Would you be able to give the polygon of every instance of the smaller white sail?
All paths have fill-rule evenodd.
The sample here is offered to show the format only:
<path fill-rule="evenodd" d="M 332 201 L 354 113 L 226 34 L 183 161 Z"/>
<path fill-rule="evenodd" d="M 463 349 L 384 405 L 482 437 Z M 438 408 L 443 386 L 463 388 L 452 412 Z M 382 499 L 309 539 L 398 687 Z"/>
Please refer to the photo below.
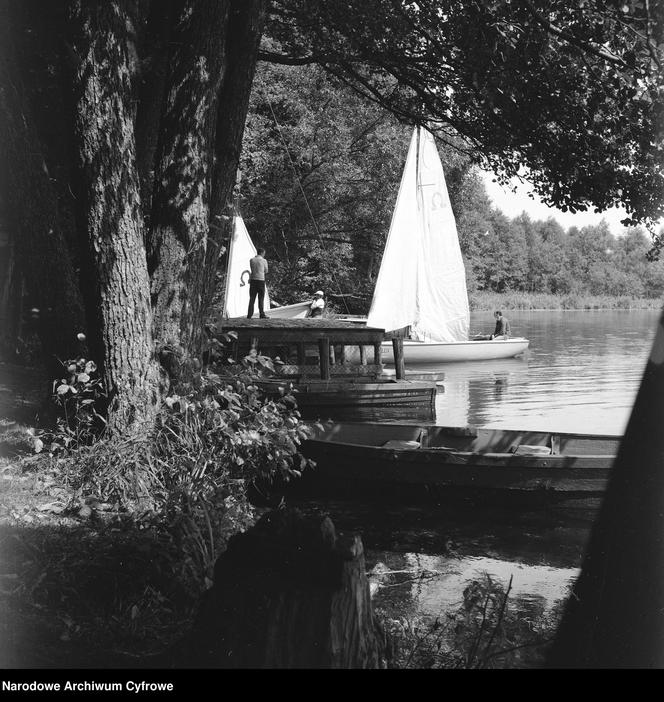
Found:
<path fill-rule="evenodd" d="M 247 316 L 249 301 L 250 260 L 257 252 L 241 216 L 235 216 L 233 222 L 233 230 L 229 247 L 227 267 L 224 306 L 224 317 L 231 317 Z M 269 309 L 270 304 L 268 292 L 266 287 L 264 304 L 265 310 Z M 257 310 L 257 302 L 254 309 Z"/>

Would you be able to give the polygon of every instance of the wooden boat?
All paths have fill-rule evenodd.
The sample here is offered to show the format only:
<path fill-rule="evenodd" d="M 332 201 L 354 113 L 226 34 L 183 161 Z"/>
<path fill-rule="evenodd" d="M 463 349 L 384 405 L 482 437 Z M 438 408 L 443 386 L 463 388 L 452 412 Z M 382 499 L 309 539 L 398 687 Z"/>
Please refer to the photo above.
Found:
<path fill-rule="evenodd" d="M 404 343 L 404 360 L 406 364 L 508 358 L 524 353 L 530 342 L 522 337 L 489 341 L 472 341 L 469 337 L 470 318 L 464 265 L 459 244 L 455 220 L 448 194 L 443 169 L 433 135 L 423 128 L 417 127 L 413 134 L 367 321 L 368 326 L 381 327 L 391 332 L 410 327 L 410 339 Z M 388 356 L 391 347 L 386 343 L 382 352 Z"/>
<path fill-rule="evenodd" d="M 398 380 L 387 378 L 370 382 L 347 378 L 336 378 L 328 381 L 309 379 L 296 382 L 293 396 L 304 419 L 343 419 L 356 421 L 371 420 L 400 419 L 406 414 L 413 419 L 432 420 L 435 416 L 435 401 L 437 386 L 429 380 Z M 286 384 L 283 379 L 279 381 L 271 380 L 259 382 L 258 385 L 270 396 L 279 397 Z"/>
<path fill-rule="evenodd" d="M 369 485 L 376 492 L 389 485 L 402 489 L 408 486 L 424 486 L 459 492 L 517 493 L 550 497 L 599 496 L 605 491 L 609 472 L 621 441 L 619 436 L 423 425 L 359 423 L 335 423 L 329 425 L 303 444 L 303 453 L 318 464 L 310 473 L 309 479 L 320 484 Z"/>

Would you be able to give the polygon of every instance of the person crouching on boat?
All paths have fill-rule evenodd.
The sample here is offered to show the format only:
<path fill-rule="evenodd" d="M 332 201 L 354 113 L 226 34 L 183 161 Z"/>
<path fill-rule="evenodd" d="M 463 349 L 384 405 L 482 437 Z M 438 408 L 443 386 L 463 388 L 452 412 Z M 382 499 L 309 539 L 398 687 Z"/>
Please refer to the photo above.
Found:
<path fill-rule="evenodd" d="M 496 325 L 493 333 L 490 338 L 492 340 L 501 338 L 505 340 L 509 339 L 510 333 L 510 325 L 508 319 L 503 315 L 501 311 L 498 310 L 493 313 L 496 320 Z"/>
<path fill-rule="evenodd" d="M 324 306 L 325 308 L 324 294 L 322 290 L 319 290 L 314 293 L 314 298 L 310 305 L 309 313 L 309 317 L 322 317 Z"/>

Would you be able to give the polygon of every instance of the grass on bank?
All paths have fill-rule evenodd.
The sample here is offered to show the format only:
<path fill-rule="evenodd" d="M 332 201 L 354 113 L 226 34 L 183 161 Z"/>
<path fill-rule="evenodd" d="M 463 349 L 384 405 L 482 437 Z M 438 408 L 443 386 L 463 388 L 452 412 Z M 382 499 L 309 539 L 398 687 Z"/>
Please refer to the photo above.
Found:
<path fill-rule="evenodd" d="M 469 303 L 471 311 L 518 310 L 612 310 L 661 309 L 663 301 L 659 298 L 637 298 L 629 296 L 593 296 L 572 294 L 562 295 L 556 295 L 541 293 L 529 293 L 516 291 L 500 293 L 481 291 L 469 292 Z"/>

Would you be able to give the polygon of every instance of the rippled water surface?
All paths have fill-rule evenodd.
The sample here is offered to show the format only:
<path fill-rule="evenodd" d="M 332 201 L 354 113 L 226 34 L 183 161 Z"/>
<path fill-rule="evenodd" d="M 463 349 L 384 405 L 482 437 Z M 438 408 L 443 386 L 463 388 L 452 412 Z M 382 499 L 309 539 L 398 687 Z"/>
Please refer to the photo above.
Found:
<path fill-rule="evenodd" d="M 437 394 L 436 423 L 458 425 L 472 424 L 508 428 L 616 434 L 624 432 L 655 333 L 659 312 L 654 310 L 621 311 L 587 311 L 507 312 L 514 336 L 526 336 L 530 341 L 530 348 L 522 358 L 472 363 L 445 364 L 437 367 L 445 372 L 444 392 Z M 486 313 L 473 313 L 470 328 L 478 331 L 489 328 L 491 316 Z"/>

